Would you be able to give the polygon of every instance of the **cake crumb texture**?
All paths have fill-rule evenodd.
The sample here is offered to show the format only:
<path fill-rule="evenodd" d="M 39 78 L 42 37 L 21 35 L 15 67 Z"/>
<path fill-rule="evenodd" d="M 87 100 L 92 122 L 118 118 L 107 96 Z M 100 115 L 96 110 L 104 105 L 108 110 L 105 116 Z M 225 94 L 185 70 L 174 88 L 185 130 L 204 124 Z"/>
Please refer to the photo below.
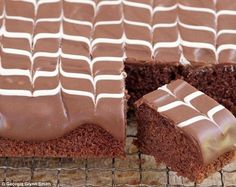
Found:
<path fill-rule="evenodd" d="M 230 151 L 224 154 L 214 161 L 208 164 L 203 164 L 200 155 L 197 148 L 193 142 L 178 129 L 172 124 L 172 122 L 166 119 L 155 111 L 143 103 L 138 109 L 136 115 L 138 124 L 138 128 L 137 139 L 135 143 L 139 148 L 142 153 L 155 156 L 157 163 L 163 162 L 172 170 L 177 172 L 178 175 L 189 178 L 192 181 L 198 182 L 198 183 L 202 182 L 205 178 L 221 169 L 222 167 L 231 162 L 234 156 L 234 151 Z"/>

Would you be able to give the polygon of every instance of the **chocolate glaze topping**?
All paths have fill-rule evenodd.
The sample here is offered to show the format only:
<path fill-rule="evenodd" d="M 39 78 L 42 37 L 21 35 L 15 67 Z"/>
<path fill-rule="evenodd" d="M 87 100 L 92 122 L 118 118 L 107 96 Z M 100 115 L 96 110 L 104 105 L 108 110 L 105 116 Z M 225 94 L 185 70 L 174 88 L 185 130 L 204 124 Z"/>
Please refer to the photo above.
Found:
<path fill-rule="evenodd" d="M 97 6 L 103 2 L 87 1 L 64 1 L 60 0 L 42 1 L 1 1 L 1 44 L 0 95 L 0 137 L 21 140 L 47 140 L 60 137 L 81 125 L 86 123 L 99 125 L 106 130 L 118 140 L 123 140 L 125 136 L 125 104 L 123 62 L 123 55 L 122 43 L 106 42 L 106 39 L 114 39 L 122 37 L 123 23 L 112 26 L 108 24 L 99 24 L 103 22 L 121 18 L 121 4 Z M 109 9 L 113 9 L 112 15 Z"/>
<path fill-rule="evenodd" d="M 205 163 L 209 163 L 223 154 L 236 148 L 236 118 L 224 107 L 203 93 L 199 91 L 183 80 L 176 80 L 167 85 L 165 85 L 157 90 L 146 95 L 137 102 L 137 105 L 146 104 L 158 112 L 164 117 L 171 121 L 176 127 L 192 140 L 195 145 L 199 148 L 199 152 L 202 157 L 202 161 Z"/>
<path fill-rule="evenodd" d="M 236 18 L 236 2 L 228 0 L 171 0 L 148 0 L 146 1 L 124 0 L 121 2 L 123 5 L 125 41 L 126 56 L 129 58 L 134 58 L 138 60 L 154 60 L 158 63 L 174 63 L 178 62 L 184 65 L 207 65 L 221 63 L 236 63 L 236 47 L 235 43 L 236 39 L 236 22 L 234 21 Z"/>
<path fill-rule="evenodd" d="M 236 3 L 228 0 L 174 0 L 92 0 L 88 1 L 76 0 L 22 1 L 18 0 L 0 0 L 0 98 L 0 136 L 13 139 L 28 140 L 46 140 L 59 137 L 85 123 L 94 123 L 102 127 L 118 139 L 123 139 L 125 132 L 124 106 L 125 108 L 123 62 L 124 58 L 135 58 L 139 60 L 155 60 L 159 62 L 181 63 L 185 65 L 189 64 L 200 63 L 210 64 L 228 62 L 236 63 L 236 31 L 236 21 Z"/>

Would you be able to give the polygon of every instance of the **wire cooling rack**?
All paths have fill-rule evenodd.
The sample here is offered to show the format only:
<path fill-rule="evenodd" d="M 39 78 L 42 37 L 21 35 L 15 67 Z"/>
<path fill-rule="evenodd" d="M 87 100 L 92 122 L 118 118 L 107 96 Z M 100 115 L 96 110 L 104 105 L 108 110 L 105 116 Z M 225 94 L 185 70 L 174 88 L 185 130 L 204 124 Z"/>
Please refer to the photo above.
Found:
<path fill-rule="evenodd" d="M 136 131 L 136 124 L 134 120 L 130 120 L 127 131 L 126 148 L 127 157 L 125 160 L 119 159 L 90 159 L 84 160 L 78 159 L 56 158 L 0 158 L 0 186 L 51 186 L 94 187 L 109 187 L 113 186 L 126 187 L 140 186 L 147 187 L 159 187 L 189 186 L 212 187 L 229 186 L 236 187 L 236 162 L 232 163 L 208 178 L 204 180 L 202 184 L 196 184 L 189 181 L 185 178 L 179 177 L 172 171 L 171 171 L 163 165 L 157 165 L 153 157 L 141 154 L 139 152 L 132 142 L 135 137 Z"/>

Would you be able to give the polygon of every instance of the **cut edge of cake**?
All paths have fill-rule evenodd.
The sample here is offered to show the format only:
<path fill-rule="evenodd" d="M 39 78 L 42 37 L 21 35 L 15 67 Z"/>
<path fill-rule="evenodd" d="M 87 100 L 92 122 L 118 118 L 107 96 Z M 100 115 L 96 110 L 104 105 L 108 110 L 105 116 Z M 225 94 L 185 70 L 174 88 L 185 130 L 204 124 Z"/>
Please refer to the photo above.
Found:
<path fill-rule="evenodd" d="M 236 120 L 230 112 L 220 105 L 216 106 L 215 110 L 216 112 L 218 107 L 223 109 L 223 115 L 228 115 L 229 120 L 224 123 L 219 112 L 215 117 L 222 126 L 225 135 L 222 139 L 220 132 L 213 126 L 212 122 L 204 122 L 208 128 L 198 127 L 199 131 L 193 132 L 194 129 L 187 119 L 183 122 L 179 122 L 185 117 L 180 117 L 182 116 L 189 117 L 194 111 L 189 110 L 187 105 L 185 109 L 180 106 L 182 105 L 177 105 L 173 108 L 168 108 L 170 105 L 156 107 L 168 101 L 161 101 L 161 99 L 166 100 L 168 93 L 163 94 L 162 90 L 168 91 L 166 85 L 157 90 L 146 95 L 135 103 L 136 109 L 136 116 L 138 124 L 137 140 L 134 142 L 139 148 L 142 153 L 154 156 L 157 162 L 164 162 L 171 170 L 176 171 L 178 175 L 186 177 L 198 183 L 202 182 L 206 177 L 219 170 L 224 166 L 233 160 L 235 153 L 235 145 L 231 145 L 236 141 L 233 137 L 233 132 L 235 132 L 236 128 Z M 173 84 L 179 81 L 190 87 L 186 82 L 180 80 L 170 82 L 171 91 L 176 90 L 175 94 L 184 95 L 180 91 L 184 87 L 173 88 Z M 204 132 L 204 130 L 211 131 L 209 134 L 215 135 L 216 140 L 210 136 L 210 140 L 206 138 L 207 133 L 200 134 L 200 132 Z M 181 115 L 181 116 L 175 116 L 175 119 L 172 119 L 173 115 L 172 109 L 177 111 L 176 115 Z M 193 120 L 192 123 L 200 123 L 194 125 L 204 125 L 201 121 Z M 235 123 L 235 124 L 227 124 L 230 120 Z M 213 149 L 218 143 L 220 148 Z M 196 140 L 198 135 L 203 140 Z M 196 95 L 202 95 L 198 90 Z M 202 110 L 206 110 L 201 107 L 205 104 L 199 106 Z M 211 150 L 210 156 L 206 154 Z M 215 104 L 212 99 L 210 104 Z M 176 119 L 178 121 L 179 127 L 176 123 Z M 177 104 L 181 102 L 177 101 L 174 103 Z M 189 112 L 189 114 L 184 114 L 184 112 Z M 228 145 L 224 147 L 224 142 Z M 194 92 L 191 96 L 193 99 Z M 228 142 L 226 141 L 228 135 Z M 188 129 L 183 129 L 187 127 Z"/>
<path fill-rule="evenodd" d="M 155 61 L 149 61 L 145 62 L 133 59 L 126 59 L 125 64 L 125 71 L 127 72 L 126 85 L 131 98 L 128 102 L 129 106 L 133 109 L 133 104 L 144 95 L 155 90 L 160 87 L 171 82 L 172 81 L 178 79 L 182 79 L 208 95 L 213 98 L 232 112 L 236 117 L 236 64 L 232 63 L 227 63 L 203 65 L 197 65 L 197 62 L 194 66 L 190 65 L 184 66 L 177 62 L 175 63 L 163 63 Z"/>

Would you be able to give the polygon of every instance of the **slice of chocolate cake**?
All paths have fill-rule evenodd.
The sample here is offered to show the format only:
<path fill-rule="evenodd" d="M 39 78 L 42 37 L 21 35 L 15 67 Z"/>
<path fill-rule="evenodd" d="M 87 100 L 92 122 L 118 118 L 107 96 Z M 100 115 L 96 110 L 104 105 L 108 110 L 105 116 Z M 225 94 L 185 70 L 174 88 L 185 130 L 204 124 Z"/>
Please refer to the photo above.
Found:
<path fill-rule="evenodd" d="M 150 93 L 144 96 L 135 103 L 137 108 L 136 116 L 138 122 L 137 145 L 140 149 L 142 153 L 155 156 L 157 162 L 163 162 L 179 175 L 186 177 L 193 181 L 200 182 L 209 175 L 217 171 L 232 160 L 236 147 L 236 118 L 224 107 L 202 92 L 196 89 L 186 82 L 182 80 L 177 80 L 165 85 Z"/>
<path fill-rule="evenodd" d="M 123 23 L 109 24 L 122 18 L 122 4 L 109 1 L 102 1 L 38 0 L 27 1 L 15 0 L 0 0 L 0 24 L 1 28 L 0 47 L 0 156 L 54 156 L 59 157 L 63 156 L 74 157 L 107 157 L 124 156 L 125 129 L 126 119 L 126 101 L 123 66 L 123 43 L 115 41 L 123 36 Z"/>
<path fill-rule="evenodd" d="M 236 115 L 236 24 L 236 1 L 220 0 L 154 0 L 152 1 L 136 1 L 136 6 L 133 4 L 134 13 L 129 13 L 127 19 L 134 22 L 127 22 L 129 28 L 133 28 L 132 38 L 138 41 L 142 40 L 133 50 L 132 55 L 128 54 L 125 63 L 125 69 L 128 75 L 126 82 L 127 88 L 131 96 L 130 103 L 132 103 L 144 95 L 171 81 L 181 77 L 189 83 L 218 101 L 232 111 Z M 149 48 L 148 42 L 151 46 Z"/>

